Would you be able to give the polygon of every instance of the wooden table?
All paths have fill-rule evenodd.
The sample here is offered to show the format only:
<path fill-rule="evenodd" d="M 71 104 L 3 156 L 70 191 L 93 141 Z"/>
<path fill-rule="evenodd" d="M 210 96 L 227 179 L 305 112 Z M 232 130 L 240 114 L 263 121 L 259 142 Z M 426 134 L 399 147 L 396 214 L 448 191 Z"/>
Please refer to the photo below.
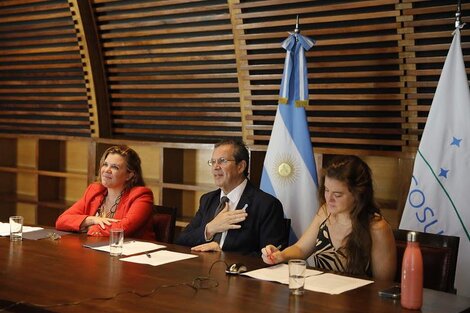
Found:
<path fill-rule="evenodd" d="M 10 242 L 8 237 L 0 239 L 0 310 L 13 303 L 23 301 L 28 303 L 45 304 L 53 304 L 64 303 L 99 297 L 108 297 L 120 292 L 135 290 L 140 293 L 149 293 L 152 289 L 159 288 L 151 296 L 142 297 L 129 293 L 124 293 L 110 300 L 87 300 L 75 305 L 49 307 L 42 309 L 25 304 L 12 307 L 6 312 L 183 312 L 221 312 L 225 313 L 236 312 L 250 313 L 255 312 L 271 313 L 278 312 L 323 312 L 327 313 L 342 312 L 372 312 L 377 313 L 400 312 L 414 312 L 402 309 L 397 301 L 380 298 L 376 292 L 391 285 L 391 283 L 376 283 L 338 295 L 331 295 L 308 291 L 302 296 L 290 296 L 287 285 L 256 280 L 245 276 L 231 276 L 224 274 L 225 266 L 223 262 L 213 263 L 220 259 L 228 263 L 244 262 L 250 270 L 265 266 L 259 258 L 232 253 L 198 253 L 196 258 L 154 267 L 122 261 L 105 253 L 82 247 L 85 242 L 91 243 L 106 240 L 102 238 L 93 238 L 74 234 L 65 236 L 58 240 L 44 239 L 35 241 L 25 239 L 21 242 Z M 425 289 L 422 313 L 470 312 L 470 298 Z M 197 290 L 189 286 L 195 278 L 208 276 L 212 265 L 210 276 L 215 280 L 205 282 L 210 288 Z M 189 248 L 175 245 L 168 245 L 169 250 L 190 253 Z"/>

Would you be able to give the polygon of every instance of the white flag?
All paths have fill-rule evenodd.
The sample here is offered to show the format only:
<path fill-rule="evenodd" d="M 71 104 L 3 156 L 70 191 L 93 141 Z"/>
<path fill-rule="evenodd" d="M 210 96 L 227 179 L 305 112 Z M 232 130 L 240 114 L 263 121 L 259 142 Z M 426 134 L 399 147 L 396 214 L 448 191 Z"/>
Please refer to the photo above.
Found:
<path fill-rule="evenodd" d="M 442 71 L 415 160 L 412 181 L 401 221 L 400 228 L 424 232 L 448 235 L 459 236 L 460 240 L 455 284 L 458 294 L 470 297 L 470 271 L 468 267 L 470 263 L 470 237 L 469 232 L 470 220 L 470 94 L 460 42 L 460 32 L 457 28 Z"/>

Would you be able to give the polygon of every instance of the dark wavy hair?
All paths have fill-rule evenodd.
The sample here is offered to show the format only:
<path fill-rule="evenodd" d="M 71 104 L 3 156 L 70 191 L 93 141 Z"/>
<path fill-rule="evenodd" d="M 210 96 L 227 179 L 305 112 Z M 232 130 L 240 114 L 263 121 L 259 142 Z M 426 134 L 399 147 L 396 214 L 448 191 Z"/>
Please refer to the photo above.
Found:
<path fill-rule="evenodd" d="M 243 141 L 242 140 L 234 139 L 225 139 L 218 142 L 214 145 L 214 148 L 216 148 L 223 145 L 231 145 L 234 147 L 234 151 L 233 156 L 237 164 L 243 160 L 246 162 L 246 167 L 244 171 L 245 178 L 246 177 L 248 177 L 249 173 L 249 152 L 247 147 Z"/>
<path fill-rule="evenodd" d="M 113 146 L 107 149 L 103 154 L 100 160 L 100 169 L 103 165 L 105 160 L 109 154 L 117 154 L 124 158 L 128 171 L 134 174 L 130 180 L 126 181 L 124 189 L 126 192 L 135 186 L 146 186 L 142 176 L 141 161 L 139 155 L 132 149 L 124 145 L 119 146 Z M 98 175 L 98 181 L 101 182 L 101 169 Z"/>
<path fill-rule="evenodd" d="M 376 214 L 380 215 L 380 211 L 374 199 L 374 191 L 371 171 L 368 165 L 357 156 L 335 156 L 323 171 L 321 184 L 319 190 L 319 196 L 321 205 L 326 204 L 324 181 L 326 177 L 346 183 L 354 198 L 354 206 L 350 212 L 350 216 L 352 223 L 352 228 L 350 233 L 346 238 L 345 246 L 343 251 L 347 257 L 346 272 L 353 274 L 367 274 L 367 269 L 370 264 L 372 240 L 370 233 L 370 223 Z"/>

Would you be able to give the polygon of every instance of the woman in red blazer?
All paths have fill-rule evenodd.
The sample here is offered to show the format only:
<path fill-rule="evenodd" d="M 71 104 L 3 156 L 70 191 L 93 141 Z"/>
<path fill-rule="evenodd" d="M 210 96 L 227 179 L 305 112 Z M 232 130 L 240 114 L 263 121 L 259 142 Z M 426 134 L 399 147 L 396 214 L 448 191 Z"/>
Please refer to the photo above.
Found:
<path fill-rule="evenodd" d="M 110 229 L 117 228 L 123 228 L 126 237 L 131 237 L 149 239 L 154 239 L 151 218 L 153 203 L 153 192 L 145 186 L 142 176 L 141 162 L 137 153 L 132 149 L 126 146 L 112 146 L 105 151 L 100 161 L 100 170 L 98 181 L 89 185 L 83 197 L 60 215 L 56 222 L 57 230 L 86 232 L 91 236 L 109 236 Z"/>

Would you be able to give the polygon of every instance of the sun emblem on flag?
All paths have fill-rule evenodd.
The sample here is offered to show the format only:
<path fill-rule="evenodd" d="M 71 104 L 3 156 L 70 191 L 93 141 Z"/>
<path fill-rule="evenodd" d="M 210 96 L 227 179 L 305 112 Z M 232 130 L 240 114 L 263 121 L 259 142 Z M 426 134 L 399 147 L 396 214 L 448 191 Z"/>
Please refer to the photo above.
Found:
<path fill-rule="evenodd" d="M 276 156 L 272 166 L 271 171 L 273 173 L 272 177 L 277 181 L 275 182 L 285 185 L 295 182 L 299 174 L 299 170 L 298 166 L 299 162 L 292 154 L 285 153 L 285 154 L 278 155 Z"/>
<path fill-rule="evenodd" d="M 278 174 L 284 177 L 288 177 L 292 172 L 292 167 L 287 163 L 284 162 L 280 164 L 278 168 Z"/>

